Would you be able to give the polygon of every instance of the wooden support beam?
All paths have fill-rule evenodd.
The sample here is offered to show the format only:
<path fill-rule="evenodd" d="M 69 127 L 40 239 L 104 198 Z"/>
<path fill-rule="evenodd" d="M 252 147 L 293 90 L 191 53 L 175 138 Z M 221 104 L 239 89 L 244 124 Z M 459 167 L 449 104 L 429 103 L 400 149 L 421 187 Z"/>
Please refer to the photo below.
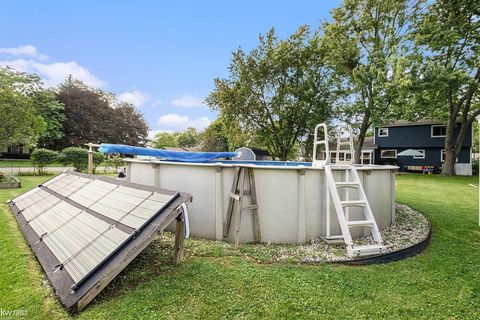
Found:
<path fill-rule="evenodd" d="M 184 222 L 182 218 L 182 214 L 181 214 L 177 216 L 176 221 L 176 232 L 175 237 L 174 258 L 174 262 L 175 264 L 179 264 L 183 258 L 184 246 Z"/>
<path fill-rule="evenodd" d="M 88 174 L 93 174 L 93 150 L 89 150 L 88 153 Z"/>
<path fill-rule="evenodd" d="M 227 210 L 227 216 L 225 222 L 223 235 L 225 239 L 226 238 L 228 237 L 229 230 L 230 228 L 233 211 L 234 202 L 230 199 Z M 240 169 L 240 167 L 236 167 L 235 170 L 234 180 L 232 186 L 231 193 L 236 194 L 238 185 Z"/>
<path fill-rule="evenodd" d="M 245 182 L 245 169 L 244 169 L 239 172 L 240 189 L 239 190 L 239 200 L 237 204 L 236 216 L 235 233 L 234 245 L 234 249 L 237 249 L 239 245 L 240 239 L 241 217 L 242 219 L 243 209 L 244 192 Z"/>
<path fill-rule="evenodd" d="M 224 235 L 225 239 L 228 236 L 234 214 L 233 213 L 235 208 L 234 241 L 234 248 L 238 248 L 240 241 L 241 222 L 244 211 L 252 210 L 252 215 L 254 230 L 254 242 L 261 242 L 260 220 L 259 222 L 258 206 L 256 192 L 254 172 L 252 168 L 236 167 L 235 172 L 234 180 L 231 191 L 229 195 L 229 203 L 227 211 L 227 217 L 225 222 Z M 244 205 L 244 199 L 245 195 L 250 195 L 250 204 Z M 245 183 L 247 179 L 249 188 L 245 190 Z"/>
<path fill-rule="evenodd" d="M 252 213 L 254 229 L 254 238 L 256 242 L 260 242 L 261 241 L 261 237 L 260 224 L 258 210 L 258 205 L 256 193 L 256 187 L 254 174 L 253 169 L 249 169 L 251 170 L 248 170 L 250 191 L 252 207 L 253 210 Z"/>

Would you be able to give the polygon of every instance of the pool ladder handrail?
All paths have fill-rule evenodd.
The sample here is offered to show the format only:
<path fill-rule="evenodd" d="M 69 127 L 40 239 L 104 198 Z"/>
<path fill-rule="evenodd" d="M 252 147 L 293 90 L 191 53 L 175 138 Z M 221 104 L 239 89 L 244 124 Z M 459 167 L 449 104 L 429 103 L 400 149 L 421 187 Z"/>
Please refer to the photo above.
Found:
<path fill-rule="evenodd" d="M 312 166 L 317 167 L 322 167 L 329 163 L 330 163 L 329 141 L 328 132 L 328 128 L 326 124 L 324 123 L 320 123 L 315 127 L 314 138 L 313 152 L 312 159 Z M 317 146 L 322 144 L 325 145 L 325 159 L 321 160 L 317 158 Z M 323 139 L 319 141 L 319 129 L 323 129 Z"/>
<path fill-rule="evenodd" d="M 335 164 L 338 165 L 351 166 L 354 162 L 354 155 L 353 134 L 353 130 L 350 124 L 342 123 L 337 126 L 337 138 L 336 155 L 336 159 Z M 342 161 L 339 160 L 340 152 L 345 152 L 345 159 Z M 349 149 L 342 149 L 342 146 L 347 146 Z M 347 160 L 347 154 L 350 154 L 350 160 Z M 343 135 L 346 134 L 346 137 Z"/>

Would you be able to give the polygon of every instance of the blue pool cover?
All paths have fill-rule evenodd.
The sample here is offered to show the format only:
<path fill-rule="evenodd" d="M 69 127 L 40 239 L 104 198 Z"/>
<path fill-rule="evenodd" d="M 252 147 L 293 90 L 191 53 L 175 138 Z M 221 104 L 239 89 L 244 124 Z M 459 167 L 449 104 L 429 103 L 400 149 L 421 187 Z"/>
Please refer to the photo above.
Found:
<path fill-rule="evenodd" d="M 207 152 L 169 151 L 165 150 L 131 146 L 116 144 L 101 144 L 99 151 L 103 153 L 116 153 L 136 155 L 158 157 L 162 158 L 162 160 L 185 162 L 207 162 L 211 160 L 222 158 L 232 158 L 236 156 L 236 152 Z"/>

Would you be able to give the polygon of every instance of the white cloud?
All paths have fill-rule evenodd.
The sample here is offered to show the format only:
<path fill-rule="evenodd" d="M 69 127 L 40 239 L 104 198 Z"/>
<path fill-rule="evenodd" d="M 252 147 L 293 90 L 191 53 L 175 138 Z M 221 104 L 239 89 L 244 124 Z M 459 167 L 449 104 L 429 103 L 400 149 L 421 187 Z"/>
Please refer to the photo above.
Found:
<path fill-rule="evenodd" d="M 163 104 L 164 102 L 161 100 L 155 100 L 153 103 L 154 106 L 159 106 Z"/>
<path fill-rule="evenodd" d="M 74 61 L 67 62 L 41 63 L 33 60 L 18 59 L 14 60 L 0 61 L 0 66 L 8 66 L 22 72 L 37 73 L 43 80 L 46 86 L 52 87 L 57 85 L 65 80 L 70 74 L 74 78 L 80 80 L 86 84 L 93 87 L 103 87 L 106 83 L 94 76 L 91 72 Z"/>
<path fill-rule="evenodd" d="M 148 95 L 137 90 L 136 90 L 129 92 L 125 92 L 119 95 L 118 98 L 121 101 L 133 104 L 134 105 L 139 108 L 140 107 L 148 100 Z"/>
<path fill-rule="evenodd" d="M 48 56 L 41 54 L 38 52 L 36 47 L 31 45 L 24 45 L 26 46 L 10 47 L 6 47 L 0 48 L 0 54 L 5 54 L 13 56 L 24 56 L 38 59 L 39 60 L 44 60 L 48 59 Z"/>
<path fill-rule="evenodd" d="M 173 106 L 180 107 L 190 108 L 195 107 L 204 106 L 203 100 L 200 98 L 192 96 L 187 95 L 183 95 L 177 97 L 170 101 L 170 102 Z"/>
<path fill-rule="evenodd" d="M 202 130 L 209 125 L 210 125 L 211 121 L 206 117 L 200 117 L 195 119 L 191 119 L 187 116 L 181 116 L 177 114 L 167 114 L 162 116 L 158 119 L 158 123 L 162 130 L 167 130 L 180 131 L 184 130 L 189 127 L 193 127 L 198 130 Z"/>

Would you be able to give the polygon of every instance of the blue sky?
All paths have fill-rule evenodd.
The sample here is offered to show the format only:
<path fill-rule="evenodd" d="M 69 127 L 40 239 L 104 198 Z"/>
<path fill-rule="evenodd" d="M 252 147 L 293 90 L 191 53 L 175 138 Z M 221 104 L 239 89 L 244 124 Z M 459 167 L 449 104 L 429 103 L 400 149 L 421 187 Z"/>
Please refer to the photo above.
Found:
<path fill-rule="evenodd" d="M 47 85 L 55 86 L 69 73 L 89 84 L 115 93 L 122 99 L 134 103 L 145 116 L 152 131 L 167 130 L 181 130 L 191 125 L 200 129 L 216 118 L 216 114 L 202 104 L 203 99 L 212 91 L 214 78 L 227 76 L 227 69 L 232 51 L 240 47 L 248 51 L 258 44 L 258 35 L 274 27 L 281 38 L 287 37 L 301 25 L 306 24 L 316 28 L 322 20 L 329 19 L 331 9 L 339 5 L 339 1 L 280 1 L 266 0 L 249 1 L 78 1 L 29 1 L 3 0 L 0 12 L 0 65 L 9 65 L 22 71 L 39 73 Z"/>

